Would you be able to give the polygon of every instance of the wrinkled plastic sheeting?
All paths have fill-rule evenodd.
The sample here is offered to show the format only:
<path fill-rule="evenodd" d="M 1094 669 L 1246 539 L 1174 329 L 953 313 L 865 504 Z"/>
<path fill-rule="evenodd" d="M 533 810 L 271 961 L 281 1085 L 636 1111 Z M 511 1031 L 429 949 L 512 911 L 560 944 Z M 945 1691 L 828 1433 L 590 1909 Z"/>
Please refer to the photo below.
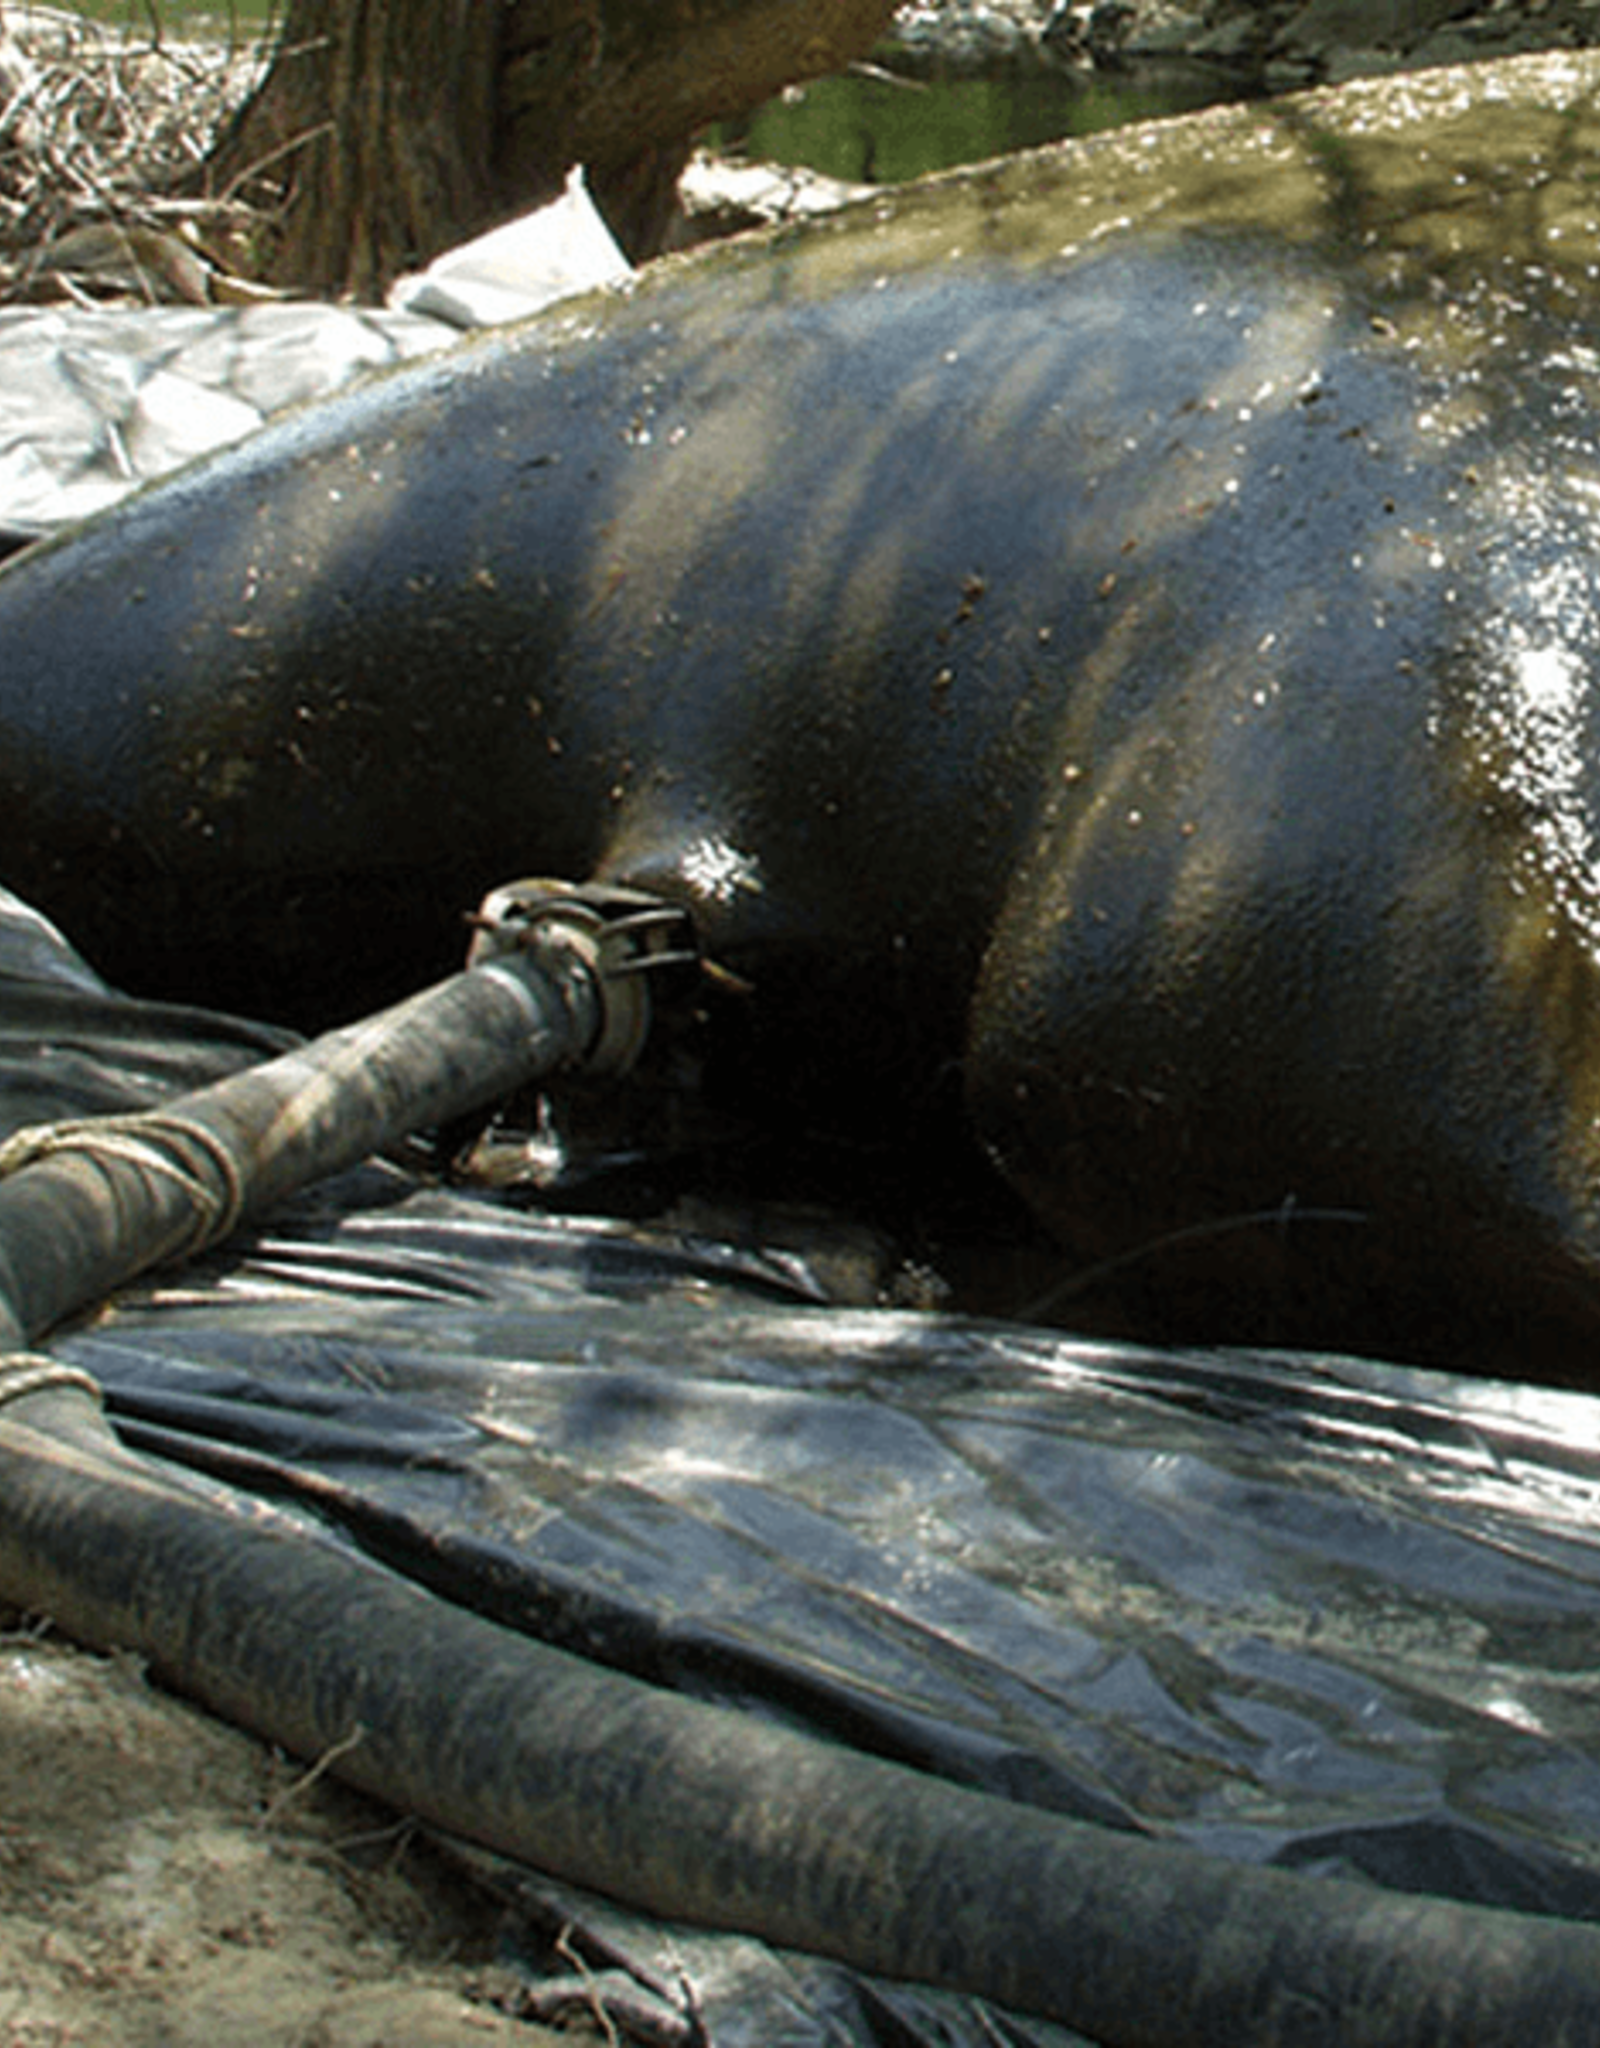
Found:
<path fill-rule="evenodd" d="M 384 310 L 287 300 L 225 306 L 0 308 L 0 522 L 19 539 L 101 511 L 136 487 L 253 431 L 275 412 L 326 395 L 357 376 L 450 345 L 463 329 L 526 316 L 563 295 L 624 279 L 631 272 L 575 170 L 558 199 L 440 256 L 424 271 L 399 283 Z"/>
<path fill-rule="evenodd" d="M 426 315 L 465 330 L 515 320 L 576 291 L 623 282 L 632 269 L 591 198 L 581 166 L 570 169 L 563 192 L 546 204 L 441 254 L 421 272 L 397 279 L 386 300 L 391 309 Z"/>
<path fill-rule="evenodd" d="M 358 374 L 445 346 L 457 338 L 454 329 L 416 314 L 283 302 L 234 307 L 0 309 L 0 518 L 19 528 L 48 529 L 102 510 L 138 486 L 211 449 L 242 438 L 274 411 L 326 394 Z"/>
<path fill-rule="evenodd" d="M 446 1597 L 651 1681 L 778 1718 L 1012 1799 L 1187 1840 L 1211 1852 L 1568 1917 L 1600 1918 L 1600 1728 L 1592 1704 L 1600 1601 L 1600 1400 L 1333 1357 L 1141 1348 L 953 1317 L 827 1307 L 794 1255 L 589 1219 L 553 1219 L 371 1165 L 309 1194 L 251 1239 L 182 1273 L 157 1275 L 53 1348 L 97 1374 L 125 1440 L 244 1489 L 293 1498 L 375 1556 Z M 13 901 L 0 918 L 0 1123 L 121 1107 L 208 1079 L 280 1041 L 248 1024 L 111 996 L 35 915 Z M 666 2027 L 704 2025 L 714 2043 L 1067 2042 L 1067 2033 L 718 1936 L 665 1929 L 560 1895 Z"/>

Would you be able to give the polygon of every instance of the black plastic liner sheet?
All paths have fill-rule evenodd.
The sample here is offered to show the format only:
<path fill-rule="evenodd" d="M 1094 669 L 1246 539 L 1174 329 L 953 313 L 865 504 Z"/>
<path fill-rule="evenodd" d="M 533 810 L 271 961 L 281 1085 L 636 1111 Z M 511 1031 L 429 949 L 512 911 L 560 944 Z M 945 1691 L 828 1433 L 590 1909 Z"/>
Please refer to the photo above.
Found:
<path fill-rule="evenodd" d="M 311 1193 L 261 1233 L 189 1270 L 157 1276 L 51 1347 L 96 1374 L 126 1441 L 248 1491 L 297 1502 L 398 1571 L 494 1618 L 664 1685 L 782 1719 L 989 1791 L 1119 1827 L 1167 1832 L 1211 1851 L 1527 1910 L 1600 1919 L 1600 1399 L 1342 1358 L 1140 1348 L 955 1317 L 828 1307 L 792 1254 L 534 1213 L 372 1165 Z M 716 2048 L 821 2043 L 1068 2043 L 1071 2034 L 728 1938 L 661 1928 L 512 1871 L 531 1908 L 582 1920 L 655 2008 L 662 2039 L 700 2024 Z M 0 1127 L 153 1101 L 280 1046 L 282 1036 L 246 1023 L 112 996 L 31 910 L 0 898 Z"/>

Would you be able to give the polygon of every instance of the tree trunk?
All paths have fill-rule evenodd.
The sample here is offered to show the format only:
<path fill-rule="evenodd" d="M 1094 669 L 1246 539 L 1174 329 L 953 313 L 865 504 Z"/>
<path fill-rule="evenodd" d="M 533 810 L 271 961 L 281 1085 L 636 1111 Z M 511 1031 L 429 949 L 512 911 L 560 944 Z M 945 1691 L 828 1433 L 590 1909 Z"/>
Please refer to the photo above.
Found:
<path fill-rule="evenodd" d="M 747 112 L 794 82 L 826 75 L 866 56 L 896 13 L 897 0 L 588 0 L 553 6 L 545 0 L 513 0 L 507 19 L 496 162 L 504 190 L 523 192 L 556 190 L 570 163 L 584 164 L 592 194 L 627 253 L 637 261 L 657 251 L 670 219 L 676 182 L 696 135 L 709 124 Z M 551 34 L 551 16 L 582 13 L 599 17 L 598 32 L 578 66 L 575 34 Z"/>
<path fill-rule="evenodd" d="M 268 74 L 220 142 L 209 169 L 212 189 L 271 204 L 270 224 L 254 256 L 257 274 L 318 294 L 378 298 L 392 277 L 438 250 L 460 224 L 480 224 L 493 209 L 492 146 L 499 10 L 478 0 L 290 0 L 280 45 Z"/>
<path fill-rule="evenodd" d="M 796 80 L 836 70 L 868 51 L 896 10 L 893 0 L 485 0 L 290 0 L 281 42 L 267 75 L 220 141 L 207 170 L 209 188 L 252 200 L 264 213 L 247 261 L 256 276 L 320 295 L 376 299 L 399 272 L 557 193 L 572 163 L 585 164 L 597 200 L 627 252 L 638 260 L 659 248 L 671 216 L 676 181 L 695 134 L 709 122 L 742 113 Z"/>

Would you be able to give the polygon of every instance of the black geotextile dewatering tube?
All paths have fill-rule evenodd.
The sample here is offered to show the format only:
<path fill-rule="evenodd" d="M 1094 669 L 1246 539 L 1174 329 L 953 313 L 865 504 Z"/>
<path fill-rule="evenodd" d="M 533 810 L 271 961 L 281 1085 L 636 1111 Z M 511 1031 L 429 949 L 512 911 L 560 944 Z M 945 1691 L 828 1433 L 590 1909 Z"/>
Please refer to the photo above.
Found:
<path fill-rule="evenodd" d="M 760 1720 L 661 1690 L 503 1628 L 435 1596 L 295 1518 L 129 1452 L 104 1424 L 87 1377 L 21 1348 L 0 1363 L 0 1600 L 48 1614 L 85 1643 L 138 1650 L 160 1676 L 217 1712 L 441 1827 L 660 1916 L 723 1927 L 1062 2020 L 1113 2048 L 1587 2048 L 1600 2039 L 1600 1928 L 1241 1865 L 982 1795 Z M 375 1140 L 381 1101 L 423 1121 L 453 1113 L 593 1041 L 590 976 L 530 962 L 461 977 L 374 1022 L 175 1103 L 152 1119 L 111 1119 L 101 1158 L 83 1129 L 0 1183 L 0 1270 L 19 1344 L 135 1269 L 107 1219 L 124 1208 L 159 1256 L 201 1240 Z M 441 1045 L 462 1023 L 485 1028 L 498 1082 L 466 1081 Z M 198 1226 L 180 1213 L 199 1188 L 207 1214 Z"/>

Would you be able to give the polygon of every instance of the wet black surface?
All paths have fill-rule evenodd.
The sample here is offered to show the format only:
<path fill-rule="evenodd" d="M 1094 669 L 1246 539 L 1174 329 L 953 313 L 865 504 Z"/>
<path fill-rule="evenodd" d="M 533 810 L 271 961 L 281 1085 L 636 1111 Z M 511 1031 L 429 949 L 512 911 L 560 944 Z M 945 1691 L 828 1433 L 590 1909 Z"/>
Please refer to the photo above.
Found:
<path fill-rule="evenodd" d="M 1 872 L 67 925 L 118 983 L 312 1023 L 361 1011 L 454 964 L 464 911 L 516 873 L 605 874 L 684 902 L 742 994 L 709 993 L 702 1066 L 721 1109 L 835 1158 L 837 1194 L 885 1159 L 918 1192 L 992 1155 L 1066 1249 L 1069 1315 L 1156 1338 L 1315 1344 L 1584 1381 L 1600 1325 L 1595 1036 L 1597 625 L 1590 196 L 1593 66 L 1543 59 L 1139 128 L 876 200 L 806 229 L 728 247 L 305 411 L 0 573 Z"/>
<path fill-rule="evenodd" d="M 983 949 L 977 1063 L 992 1134 L 1046 1210 L 1099 1173 L 1086 1258 L 1243 1220 L 1280 1247 L 1384 1213 L 1383 1266 L 1441 1371 L 1296 1349 L 1109 1342 L 1009 1322 L 833 1306 L 795 1248 L 536 1211 L 372 1167 L 304 1201 L 236 1251 L 134 1290 L 59 1345 L 100 1377 L 127 1442 L 321 1518 L 400 1575 L 599 1662 L 1019 1801 L 1238 1858 L 1583 1920 L 1600 1917 L 1600 1776 L 1590 1703 L 1600 1552 L 1597 1398 L 1455 1372 L 1525 1355 L 1543 1282 L 1593 1294 L 1596 621 L 1588 73 L 1523 70 L 1520 97 L 1456 79 L 1105 144 L 1090 189 L 1065 161 L 1009 168 L 713 264 L 408 377 L 214 465 L 6 575 L 3 704 L 16 859 L 83 912 L 95 959 L 287 1001 L 279 966 L 298 959 L 327 1007 L 454 949 L 476 891 L 528 866 L 621 873 L 695 902 L 715 951 L 762 989 L 746 1081 L 856 1131 L 909 1075 L 888 1135 L 947 1087 Z M 114 996 L 17 905 L 0 928 L 0 1093 L 11 1122 L 154 1100 L 278 1041 L 272 1030 Z M 886 2020 L 880 1991 L 762 1956 L 717 2011 L 717 2048 L 786 2011 L 794 2040 L 990 2039 L 970 2011 Z M 506 454 L 489 497 L 462 418 L 519 419 L 530 361 L 545 425 Z M 1040 1041 L 1069 1046 L 1070 1101 L 1006 1117 Z M 403 674 L 402 747 L 382 692 Z M 729 1950 L 692 1949 L 709 1986 Z"/>
<path fill-rule="evenodd" d="M 311 1512 L 398 1571 L 458 1602 L 654 1682 L 738 1706 L 1026 1803 L 1190 1841 L 1216 1853 L 1543 1913 L 1600 1918 L 1600 1774 L 1587 1698 L 1600 1579 L 1600 1400 L 1338 1358 L 1097 1344 L 1003 1323 L 817 1305 L 795 1259 L 593 1219 L 550 1219 L 369 1167 L 306 1198 L 259 1237 L 188 1272 L 157 1276 L 55 1349 L 98 1375 L 127 1442 Z M 0 925 L 0 1087 L 7 1121 L 125 1105 L 235 1064 L 253 1034 L 224 1020 L 111 998 L 16 905 Z M 725 2043 L 744 2042 L 780 2000 L 798 2041 L 984 2040 L 980 2021 L 938 1998 L 895 2035 L 836 1971 L 687 1936 Z M 645 1955 L 659 1937 L 591 1906 Z"/>

